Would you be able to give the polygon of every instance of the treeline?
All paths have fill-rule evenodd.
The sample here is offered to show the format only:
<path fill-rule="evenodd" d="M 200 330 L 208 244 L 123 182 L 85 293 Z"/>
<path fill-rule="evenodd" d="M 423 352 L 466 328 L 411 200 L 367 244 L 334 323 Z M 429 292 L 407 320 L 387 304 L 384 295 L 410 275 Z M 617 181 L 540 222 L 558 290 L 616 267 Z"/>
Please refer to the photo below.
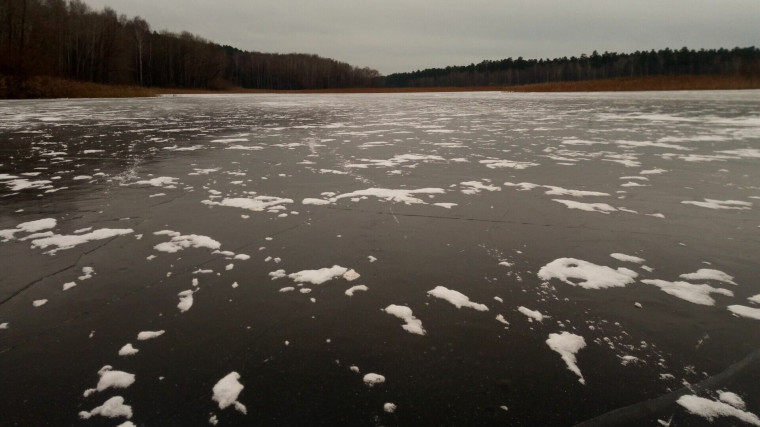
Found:
<path fill-rule="evenodd" d="M 0 76 L 22 86 L 25 78 L 32 76 L 50 76 L 96 83 L 178 88 L 226 89 L 232 87 L 259 89 L 320 89 L 380 86 L 382 82 L 378 71 L 368 68 L 359 68 L 335 60 L 307 54 L 271 54 L 245 51 L 211 42 L 187 32 L 178 33 L 152 31 L 146 21 L 138 17 L 129 19 L 109 8 L 96 12 L 80 0 L 0 0 Z"/>
<path fill-rule="evenodd" d="M 737 75 L 753 77 L 760 77 L 760 49 L 753 47 L 728 49 L 692 50 L 685 47 L 679 50 L 639 51 L 630 54 L 606 53 L 600 54 L 595 50 L 590 56 L 584 54 L 579 57 L 548 59 L 518 59 L 488 60 L 466 66 L 451 66 L 444 68 L 432 68 L 413 72 L 392 74 L 385 77 L 385 87 L 485 86 L 505 86 L 544 83 L 604 79 L 626 77 L 642 77 L 672 75 Z"/>

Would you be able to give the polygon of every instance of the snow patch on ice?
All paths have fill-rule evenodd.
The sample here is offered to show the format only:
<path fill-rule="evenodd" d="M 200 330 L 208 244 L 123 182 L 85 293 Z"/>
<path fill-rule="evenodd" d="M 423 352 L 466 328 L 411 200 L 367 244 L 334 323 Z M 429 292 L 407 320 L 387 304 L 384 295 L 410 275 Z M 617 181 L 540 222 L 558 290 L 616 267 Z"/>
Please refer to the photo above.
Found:
<path fill-rule="evenodd" d="M 131 343 L 127 343 L 119 350 L 118 355 L 121 356 L 130 356 L 135 354 L 139 352 L 139 349 L 133 347 Z"/>
<path fill-rule="evenodd" d="M 180 235 L 179 233 L 168 230 L 162 230 L 153 234 L 158 235 L 171 235 L 172 237 L 170 241 L 161 243 L 154 246 L 154 249 L 161 252 L 175 253 L 188 248 L 206 248 L 212 250 L 217 250 L 221 247 L 221 243 L 207 236 L 193 234 L 187 235 Z"/>
<path fill-rule="evenodd" d="M 560 354 L 561 358 L 566 364 L 568 369 L 577 375 L 580 383 L 585 385 L 585 380 L 580 370 L 577 365 L 577 360 L 575 354 L 586 346 L 585 339 L 581 336 L 567 332 L 563 332 L 559 334 L 552 333 L 546 341 L 547 345 L 554 351 Z"/>
<path fill-rule="evenodd" d="M 723 288 L 715 288 L 706 284 L 692 284 L 687 282 L 679 281 L 672 282 L 656 279 L 646 279 L 641 282 L 659 287 L 663 292 L 692 303 L 711 306 L 715 305 L 715 300 L 709 295 L 712 293 L 720 294 L 731 297 L 733 296 L 733 292 Z"/>
<path fill-rule="evenodd" d="M 283 198 L 271 196 L 257 196 L 252 199 L 248 198 L 224 198 L 221 202 L 217 202 L 210 200 L 205 200 L 201 203 L 212 206 L 221 206 L 239 208 L 257 212 L 276 208 L 285 209 L 284 204 L 292 204 L 294 200 L 287 198 Z"/>
<path fill-rule="evenodd" d="M 480 311 L 488 311 L 488 307 L 486 305 L 473 302 L 465 295 L 457 291 L 448 289 L 442 286 L 438 286 L 426 293 L 437 298 L 443 299 L 449 302 L 458 308 L 467 307 Z"/>
<path fill-rule="evenodd" d="M 600 289 L 614 287 L 622 287 L 634 282 L 634 279 L 639 275 L 635 272 L 625 268 L 619 268 L 616 270 L 606 266 L 602 266 L 585 261 L 572 258 L 559 258 L 547 264 L 540 269 L 538 273 L 539 278 L 546 281 L 555 278 L 574 286 L 580 286 L 586 289 Z M 574 278 L 577 282 L 569 280 Z"/>
<path fill-rule="evenodd" d="M 385 382 L 385 376 L 374 373 L 368 373 L 363 377 L 363 381 L 366 385 L 370 387 L 374 387 L 376 385 L 381 384 Z"/>
<path fill-rule="evenodd" d="M 638 257 L 630 255 L 619 253 L 613 253 L 609 255 L 613 258 L 623 262 L 628 262 L 640 264 L 646 261 L 645 259 Z"/>
<path fill-rule="evenodd" d="M 123 417 L 130 419 L 133 415 L 131 406 L 124 404 L 125 400 L 122 396 L 115 396 L 106 401 L 102 405 L 95 408 L 90 411 L 81 411 L 79 414 L 80 418 L 84 419 L 88 419 L 95 415 L 98 415 L 111 418 Z"/>
<path fill-rule="evenodd" d="M 137 336 L 137 340 L 144 341 L 142 340 L 147 340 L 156 338 L 164 334 L 165 332 L 164 330 L 161 330 L 157 331 L 143 331 L 139 332 Z"/>
<path fill-rule="evenodd" d="M 296 282 L 303 283 L 310 283 L 318 285 L 333 279 L 334 278 L 342 276 L 348 272 L 348 268 L 342 267 L 338 265 L 335 265 L 329 268 L 323 268 L 315 270 L 304 270 L 290 274 L 287 276 Z"/>
<path fill-rule="evenodd" d="M 709 199 L 705 198 L 704 201 L 682 201 L 681 204 L 689 204 L 701 207 L 712 209 L 741 210 L 749 210 L 754 205 L 750 202 L 748 202 L 733 200 L 728 200 L 720 201 L 722 200 Z"/>
<path fill-rule="evenodd" d="M 101 240 L 128 234 L 133 233 L 133 229 L 113 229 L 103 228 L 85 234 L 75 235 L 56 235 L 39 239 L 32 240 L 32 248 L 37 247 L 43 249 L 53 246 L 55 247 L 46 253 L 53 254 L 61 250 L 70 249 L 78 245 L 97 240 Z"/>
<path fill-rule="evenodd" d="M 606 214 L 617 211 L 617 209 L 608 204 L 604 203 L 586 203 L 569 200 L 559 199 L 551 199 L 554 201 L 563 204 L 570 209 L 576 209 L 591 212 L 597 212 L 601 213 Z"/>
<path fill-rule="evenodd" d="M 239 381 L 240 377 L 238 373 L 233 371 L 218 381 L 213 387 L 213 394 L 212 399 L 218 403 L 220 409 L 224 409 L 232 405 L 235 409 L 244 414 L 246 414 L 247 410 L 245 406 L 237 400 L 241 391 L 245 388 Z"/>
<path fill-rule="evenodd" d="M 753 413 L 747 412 L 723 402 L 711 400 L 693 395 L 686 395 L 680 397 L 676 402 L 691 413 L 705 418 L 710 421 L 720 417 L 734 417 L 749 424 L 760 426 L 760 418 Z"/>
<path fill-rule="evenodd" d="M 700 269 L 694 273 L 682 274 L 678 277 L 688 280 L 713 280 L 736 285 L 738 284 L 733 281 L 733 277 L 722 271 L 714 269 Z"/>
<path fill-rule="evenodd" d="M 733 313 L 739 316 L 753 319 L 760 320 L 760 308 L 756 308 L 739 305 L 731 305 L 726 308 Z"/>
<path fill-rule="evenodd" d="M 383 310 L 385 312 L 407 322 L 401 327 L 405 330 L 411 333 L 421 335 L 425 335 L 426 333 L 425 329 L 423 328 L 421 320 L 415 317 L 410 307 L 391 304 Z"/>
<path fill-rule="evenodd" d="M 517 310 L 521 313 L 528 317 L 531 321 L 535 320 L 539 322 L 543 322 L 542 321 L 544 317 L 539 311 L 529 309 L 523 306 L 519 306 Z"/>
<path fill-rule="evenodd" d="M 356 291 L 368 291 L 369 288 L 365 285 L 357 285 L 350 288 L 345 291 L 345 295 L 352 297 Z"/>

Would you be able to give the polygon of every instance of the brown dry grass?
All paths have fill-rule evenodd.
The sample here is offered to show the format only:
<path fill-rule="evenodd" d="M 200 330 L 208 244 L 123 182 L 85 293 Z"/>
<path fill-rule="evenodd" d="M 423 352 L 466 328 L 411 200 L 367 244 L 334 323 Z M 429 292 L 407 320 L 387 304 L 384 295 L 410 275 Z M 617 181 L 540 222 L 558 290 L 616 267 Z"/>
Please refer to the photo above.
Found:
<path fill-rule="evenodd" d="M 97 98 L 120 97 L 147 97 L 171 94 L 260 94 L 264 93 L 295 94 L 329 93 L 334 94 L 377 93 L 459 92 L 478 91 L 539 92 L 571 92 L 703 90 L 760 89 L 760 77 L 728 76 L 687 76 L 658 76 L 638 78 L 627 78 L 534 84 L 518 86 L 451 87 L 395 88 L 368 88 L 305 90 L 266 90 L 235 88 L 221 91 L 194 89 L 148 88 L 133 86 L 106 85 L 48 77 L 33 77 L 22 82 L 6 77 L 0 77 L 0 98 Z"/>
<path fill-rule="evenodd" d="M 156 92 L 148 88 L 136 86 L 107 85 L 43 76 L 35 76 L 23 80 L 7 77 L 0 77 L 0 98 L 110 98 L 133 97 L 149 97 L 156 96 Z"/>

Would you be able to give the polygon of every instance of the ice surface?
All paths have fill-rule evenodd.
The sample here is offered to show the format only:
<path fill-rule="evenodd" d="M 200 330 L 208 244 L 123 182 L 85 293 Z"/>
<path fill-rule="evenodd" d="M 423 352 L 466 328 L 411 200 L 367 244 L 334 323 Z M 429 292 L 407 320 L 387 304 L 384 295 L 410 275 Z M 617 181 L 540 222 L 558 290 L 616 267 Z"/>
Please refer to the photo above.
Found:
<path fill-rule="evenodd" d="M 731 297 L 733 296 L 733 292 L 723 288 L 715 288 L 706 284 L 692 284 L 687 282 L 679 281 L 672 282 L 656 279 L 645 279 L 640 282 L 658 287 L 663 291 L 686 301 L 702 305 L 715 305 L 715 300 L 710 296 L 711 292 Z"/>
<path fill-rule="evenodd" d="M 560 354 L 561 358 L 566 364 L 568 369 L 577 375 L 580 383 L 585 385 L 585 380 L 579 368 L 578 368 L 575 354 L 586 346 L 585 339 L 581 336 L 567 332 L 563 332 L 559 334 L 552 333 L 546 341 L 547 345 L 554 351 Z"/>
<path fill-rule="evenodd" d="M 682 274 L 678 277 L 688 280 L 713 280 L 736 285 L 738 284 L 733 281 L 733 277 L 722 271 L 714 269 L 700 269 L 694 273 Z"/>
<path fill-rule="evenodd" d="M 363 381 L 366 385 L 370 387 L 374 387 L 376 385 L 381 384 L 385 382 L 385 376 L 374 373 L 369 373 L 365 375 L 364 374 Z"/>
<path fill-rule="evenodd" d="M 393 403 L 388 402 L 383 405 L 383 410 L 387 413 L 393 413 L 396 411 L 397 407 L 397 405 Z"/>
<path fill-rule="evenodd" d="M 64 283 L 62 289 L 64 291 L 68 290 L 78 285 L 74 282 L 66 282 L 68 283 Z"/>
<path fill-rule="evenodd" d="M 488 311 L 488 307 L 486 305 L 472 302 L 467 296 L 457 291 L 448 289 L 442 286 L 437 286 L 437 287 L 427 292 L 429 295 L 446 300 L 458 308 L 465 307 L 471 308 L 480 311 Z"/>
<path fill-rule="evenodd" d="M 407 324 L 401 325 L 403 329 L 411 333 L 425 336 L 426 332 L 422 326 L 422 322 L 414 316 L 412 311 L 409 307 L 392 304 L 382 310 L 389 314 L 404 320 Z"/>
<path fill-rule="evenodd" d="M 634 279 L 639 275 L 635 272 L 625 268 L 619 268 L 615 270 L 609 267 L 602 266 L 585 261 L 572 258 L 559 258 L 547 264 L 540 269 L 538 273 L 539 278 L 547 281 L 555 278 L 574 286 L 579 286 L 588 289 L 601 289 L 613 287 L 622 287 L 634 282 Z M 578 281 L 570 281 L 574 279 Z"/>
<path fill-rule="evenodd" d="M 705 418 L 710 421 L 720 417 L 733 417 L 752 425 L 760 426 L 760 418 L 756 415 L 752 413 L 744 411 L 721 401 L 715 401 L 693 395 L 686 395 L 680 397 L 676 402 L 685 408 L 691 413 Z"/>
<path fill-rule="evenodd" d="M 213 394 L 212 399 L 218 403 L 220 409 L 224 409 L 234 404 L 235 409 L 244 414 L 246 414 L 247 410 L 245 406 L 237 400 L 244 387 L 239 381 L 240 377 L 238 373 L 233 371 L 218 381 L 213 387 Z"/>
<path fill-rule="evenodd" d="M 754 296 L 748 298 L 749 301 L 758 304 L 760 304 L 760 294 L 758 294 Z"/>
<path fill-rule="evenodd" d="M 32 240 L 32 247 L 44 249 L 55 246 L 47 253 L 54 254 L 58 251 L 72 248 L 78 245 L 97 240 L 101 240 L 132 233 L 135 230 L 129 229 L 113 229 L 103 228 L 85 234 L 75 235 L 56 235 L 40 239 Z"/>
<path fill-rule="evenodd" d="M 106 401 L 102 405 L 95 408 L 90 411 L 81 411 L 79 414 L 80 418 L 84 419 L 88 419 L 95 415 L 98 415 L 111 418 L 123 417 L 130 419 L 133 415 L 131 406 L 124 404 L 125 400 L 122 396 L 115 396 Z"/>
<path fill-rule="evenodd" d="M 40 307 L 48 302 L 48 300 L 46 299 L 40 299 L 38 300 L 34 300 L 32 304 L 33 304 L 34 307 Z"/>

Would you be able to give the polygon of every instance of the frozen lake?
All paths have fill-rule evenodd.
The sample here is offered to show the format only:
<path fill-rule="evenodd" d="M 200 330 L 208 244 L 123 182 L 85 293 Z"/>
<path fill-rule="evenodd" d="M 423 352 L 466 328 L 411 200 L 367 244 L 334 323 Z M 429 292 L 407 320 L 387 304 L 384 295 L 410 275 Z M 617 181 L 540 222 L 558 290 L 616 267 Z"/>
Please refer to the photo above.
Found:
<path fill-rule="evenodd" d="M 189 96 L 118 100 L 0 101 L 0 409 L 3 425 L 263 425 L 570 425 L 599 417 L 599 424 L 657 425 L 657 420 L 677 425 L 760 423 L 760 102 L 760 91 L 582 94 L 458 93 L 454 94 Z"/>

